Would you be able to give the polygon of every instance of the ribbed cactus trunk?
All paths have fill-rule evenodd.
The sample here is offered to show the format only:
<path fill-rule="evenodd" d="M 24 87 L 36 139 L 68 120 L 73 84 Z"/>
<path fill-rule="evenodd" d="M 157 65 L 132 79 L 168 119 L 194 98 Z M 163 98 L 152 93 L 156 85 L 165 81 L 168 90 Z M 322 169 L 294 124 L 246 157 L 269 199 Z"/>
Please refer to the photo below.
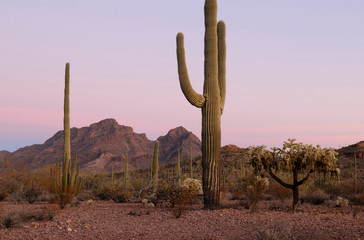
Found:
<path fill-rule="evenodd" d="M 193 168 L 192 153 L 192 149 L 190 149 L 190 158 L 189 162 L 190 168 L 190 178 L 193 179 Z"/>
<path fill-rule="evenodd" d="M 156 193 L 157 188 L 158 184 L 158 180 L 159 160 L 159 143 L 157 140 L 155 143 L 155 147 L 153 156 L 152 169 L 152 176 L 151 180 L 153 185 L 152 187 L 153 189 L 153 193 Z"/>
<path fill-rule="evenodd" d="M 182 179 L 181 178 L 182 173 L 181 172 L 180 154 L 180 150 L 178 149 L 177 165 L 176 171 L 177 175 L 177 181 L 179 186 L 181 186 Z"/>
<path fill-rule="evenodd" d="M 191 86 L 188 75 L 185 59 L 184 42 L 184 38 L 182 33 L 177 34 L 177 50 L 178 70 L 181 88 L 185 96 L 190 103 L 195 106 L 202 109 L 202 152 L 203 180 L 204 203 L 205 208 L 212 209 L 218 207 L 220 203 L 220 159 L 221 137 L 220 117 L 223 111 L 225 100 L 225 67 L 226 55 L 225 32 L 225 25 L 223 21 L 217 22 L 217 0 L 206 0 L 204 8 L 205 16 L 205 42 L 204 53 L 205 57 L 204 64 L 204 91 L 203 95 L 196 93 Z"/>
<path fill-rule="evenodd" d="M 111 171 L 111 180 L 113 184 L 115 180 L 114 166 L 112 166 Z"/>
<path fill-rule="evenodd" d="M 124 179 L 124 188 L 126 192 L 128 188 L 129 175 L 128 166 L 128 155 L 129 154 L 125 153 L 125 164 Z"/>
<path fill-rule="evenodd" d="M 63 155 L 63 166 L 62 185 L 63 191 L 66 191 L 67 185 L 67 181 L 68 181 L 67 177 L 70 170 L 71 151 L 70 136 L 70 107 L 69 92 L 70 70 L 70 64 L 66 62 L 65 71 L 65 79 L 64 100 L 64 134 Z"/>

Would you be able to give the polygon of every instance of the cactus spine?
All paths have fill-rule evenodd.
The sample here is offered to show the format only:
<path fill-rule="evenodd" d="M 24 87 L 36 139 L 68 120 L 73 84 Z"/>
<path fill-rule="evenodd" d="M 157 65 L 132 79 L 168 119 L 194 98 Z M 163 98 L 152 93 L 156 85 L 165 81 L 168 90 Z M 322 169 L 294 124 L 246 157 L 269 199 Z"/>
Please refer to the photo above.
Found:
<path fill-rule="evenodd" d="M 128 155 L 129 154 L 125 153 L 125 164 L 124 179 L 124 188 L 126 192 L 127 190 L 129 177 L 128 164 Z"/>
<path fill-rule="evenodd" d="M 204 12 L 205 14 L 205 46 L 204 53 L 205 57 L 204 64 L 204 86 L 203 95 L 196 93 L 193 89 L 189 80 L 185 59 L 184 42 L 184 37 L 182 33 L 177 33 L 177 56 L 179 80 L 182 91 L 187 99 L 192 105 L 202 109 L 202 148 L 203 182 L 204 202 L 205 208 L 212 209 L 219 206 L 220 202 L 220 160 L 221 134 L 220 119 L 224 108 L 226 91 L 225 87 L 226 83 L 225 76 L 226 54 L 225 33 L 225 24 L 222 20 L 217 23 L 217 0 L 205 0 Z"/>
<path fill-rule="evenodd" d="M 176 171 L 177 175 L 177 180 L 179 187 L 181 184 L 181 174 L 182 176 L 181 171 L 180 156 L 180 149 L 178 149 L 177 163 L 177 167 Z"/>
<path fill-rule="evenodd" d="M 159 155 L 159 141 L 156 141 L 155 144 L 154 152 L 153 156 L 152 169 L 152 174 L 151 178 L 153 189 L 153 193 L 156 193 L 156 191 L 158 183 L 158 172 L 159 168 L 158 164 L 159 160 L 158 153 Z"/>

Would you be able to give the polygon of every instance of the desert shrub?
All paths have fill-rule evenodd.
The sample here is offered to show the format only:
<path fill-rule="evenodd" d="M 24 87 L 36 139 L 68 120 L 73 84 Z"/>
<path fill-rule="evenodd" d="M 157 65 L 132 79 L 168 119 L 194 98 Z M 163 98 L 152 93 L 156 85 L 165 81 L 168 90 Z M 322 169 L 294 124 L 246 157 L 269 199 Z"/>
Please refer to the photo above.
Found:
<path fill-rule="evenodd" d="M 244 186 L 244 184 L 242 179 L 236 175 L 231 179 L 232 180 L 228 182 L 227 189 L 231 194 L 231 199 L 234 200 L 240 200 L 242 199 L 244 195 L 244 190 L 243 192 Z"/>
<path fill-rule="evenodd" d="M 106 182 L 106 178 L 105 174 L 96 174 L 94 175 L 90 175 L 82 176 L 81 178 L 82 186 L 82 190 L 94 190 L 100 187 Z"/>
<path fill-rule="evenodd" d="M 186 187 L 171 185 L 168 189 L 162 190 L 157 191 L 156 196 L 156 204 L 169 208 L 176 218 L 178 218 L 183 214 L 189 210 L 193 202 L 196 198 L 198 193 L 195 188 L 191 190 L 187 187 Z"/>
<path fill-rule="evenodd" d="M 310 203 L 315 205 L 319 205 L 324 203 L 326 201 L 330 199 L 329 195 L 322 190 L 320 189 L 319 189 L 309 193 L 307 193 L 301 197 L 301 201 L 304 202 Z"/>
<path fill-rule="evenodd" d="M 260 228 L 256 231 L 256 239 L 259 240 L 295 240 L 316 239 L 325 239 L 314 231 L 299 231 L 298 227 L 294 225 L 290 225 L 282 227 L 281 225 L 277 224 L 272 224 L 268 225 L 264 225 L 264 227 Z"/>
<path fill-rule="evenodd" d="M 27 202 L 31 204 L 38 200 L 39 198 L 43 193 L 43 188 L 36 183 L 33 179 L 30 179 L 26 181 L 22 188 L 22 196 Z"/>
<path fill-rule="evenodd" d="M 153 189 L 149 188 L 150 191 L 145 191 L 147 185 L 148 187 L 149 183 L 149 179 L 141 177 L 137 177 L 139 178 L 134 178 L 130 181 L 129 186 L 129 190 L 131 191 L 135 190 L 134 191 L 138 192 L 139 196 L 139 197 L 144 198 L 152 190 Z"/>
<path fill-rule="evenodd" d="M 10 194 L 12 194 L 18 191 L 22 186 L 25 179 L 25 174 L 21 172 L 14 169 L 8 169 L 3 171 L 2 170 L 0 177 L 0 197 L 4 199 Z"/>
<path fill-rule="evenodd" d="M 10 212 L 4 216 L 0 219 L 0 223 L 3 227 L 8 228 L 16 227 L 17 226 L 22 223 L 26 222 L 35 221 L 52 221 L 58 208 L 52 205 L 44 205 L 39 209 L 33 209 L 29 211 L 19 210 L 14 212 Z"/>
<path fill-rule="evenodd" d="M 263 195 L 263 194 L 269 187 L 269 179 L 264 177 L 258 176 L 252 174 L 252 175 L 248 176 L 244 182 L 244 190 L 246 194 L 248 200 L 248 204 L 250 209 L 255 210 L 256 207 L 258 203 L 261 199 Z"/>
<path fill-rule="evenodd" d="M 364 205 L 364 193 L 359 193 L 361 194 L 356 194 L 354 197 L 353 202 L 358 205 Z"/>
<path fill-rule="evenodd" d="M 282 185 L 275 181 L 273 181 L 270 188 L 269 193 L 277 199 L 278 199 L 282 202 L 287 199 L 291 198 L 292 196 L 292 191 L 289 189 L 282 186 Z"/>
<path fill-rule="evenodd" d="M 334 199 L 343 194 L 342 183 L 337 183 L 339 184 L 325 184 L 322 189 L 326 192 L 325 193 L 329 194 L 331 199 Z"/>
<path fill-rule="evenodd" d="M 125 191 L 123 187 L 117 184 L 113 184 L 109 183 L 107 184 L 105 184 L 97 189 L 95 193 L 95 196 L 99 198 L 101 200 L 112 200 L 118 203 L 126 202 L 130 198 L 130 194 L 129 193 Z"/>
<path fill-rule="evenodd" d="M 8 195 L 8 192 L 4 185 L 3 186 L 0 180 L 0 201 L 1 201 L 5 200 Z"/>
<path fill-rule="evenodd" d="M 1 225 L 6 228 L 10 228 L 15 226 L 16 225 L 20 222 L 20 218 L 18 214 L 7 214 L 6 216 L 2 217 L 1 221 Z"/>
<path fill-rule="evenodd" d="M 283 200 L 273 201 L 269 202 L 268 209 L 271 211 L 291 211 L 291 204 L 292 200 L 289 198 Z"/>
<path fill-rule="evenodd" d="M 355 196 L 355 191 L 353 181 L 352 179 L 347 179 L 335 184 L 328 184 L 324 186 L 324 191 L 330 195 L 333 200 L 339 196 L 340 196 L 344 197 L 348 199 L 354 200 Z M 357 193 L 363 193 L 364 191 L 364 184 L 357 184 Z"/>
<path fill-rule="evenodd" d="M 77 200 L 80 201 L 86 201 L 92 199 L 96 198 L 95 197 L 94 191 L 90 190 L 81 190 L 77 197 Z"/>

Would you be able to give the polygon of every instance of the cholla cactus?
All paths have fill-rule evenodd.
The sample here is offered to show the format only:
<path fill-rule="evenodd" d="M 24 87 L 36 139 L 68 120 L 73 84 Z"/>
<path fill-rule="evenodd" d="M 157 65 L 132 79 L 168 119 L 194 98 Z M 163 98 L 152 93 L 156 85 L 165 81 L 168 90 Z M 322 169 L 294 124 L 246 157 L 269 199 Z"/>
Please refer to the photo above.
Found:
<path fill-rule="evenodd" d="M 284 143 L 282 148 L 272 148 L 271 151 L 267 150 L 265 146 L 250 147 L 249 153 L 251 158 L 251 164 L 255 171 L 258 172 L 263 170 L 269 173 L 271 177 L 284 187 L 292 189 L 293 195 L 293 207 L 295 207 L 299 200 L 299 191 L 298 187 L 303 184 L 312 176 L 314 172 L 328 172 L 332 178 L 338 178 L 339 173 L 336 169 L 337 153 L 334 149 L 322 148 L 319 145 L 315 146 L 295 142 L 295 139 L 288 139 L 288 141 Z M 277 176 L 277 172 L 291 173 L 293 178 L 292 184 L 285 182 Z M 304 176 L 299 180 L 299 175 Z"/>
<path fill-rule="evenodd" d="M 202 186 L 201 181 L 197 179 L 188 178 L 184 180 L 181 186 L 183 188 L 187 189 L 192 192 L 194 192 L 198 194 L 202 194 Z"/>
<path fill-rule="evenodd" d="M 144 199 L 140 202 L 142 202 L 144 206 L 146 206 L 148 202 L 148 200 L 146 199 Z"/>
<path fill-rule="evenodd" d="M 339 208 L 343 207 L 347 207 L 349 202 L 348 200 L 341 197 L 338 197 L 336 201 L 335 202 L 335 206 L 337 207 L 341 207 Z"/>

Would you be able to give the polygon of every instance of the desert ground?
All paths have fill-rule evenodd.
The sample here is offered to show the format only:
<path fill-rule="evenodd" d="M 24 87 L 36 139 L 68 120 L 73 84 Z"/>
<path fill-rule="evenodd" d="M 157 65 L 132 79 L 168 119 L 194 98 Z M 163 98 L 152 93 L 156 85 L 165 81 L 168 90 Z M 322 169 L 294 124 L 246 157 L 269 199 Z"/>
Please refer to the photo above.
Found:
<path fill-rule="evenodd" d="M 318 206 L 310 204 L 301 204 L 295 213 L 287 209 L 276 207 L 282 203 L 271 201 L 263 201 L 259 203 L 257 210 L 253 212 L 245 208 L 238 201 L 230 201 L 221 209 L 212 211 L 203 209 L 203 204 L 194 204 L 177 219 L 171 209 L 163 207 L 147 207 L 140 203 L 116 203 L 112 201 L 83 201 L 59 211 L 58 206 L 47 203 L 3 203 L 1 217 L 19 215 L 14 218 L 13 226 L 9 228 L 1 227 L 0 232 L 0 239 L 123 239 L 232 239 L 351 239 L 364 239 L 364 206 L 349 206 L 345 208 L 336 208 L 328 204 Z M 29 216 L 27 221 L 20 221 L 19 219 Z"/>

